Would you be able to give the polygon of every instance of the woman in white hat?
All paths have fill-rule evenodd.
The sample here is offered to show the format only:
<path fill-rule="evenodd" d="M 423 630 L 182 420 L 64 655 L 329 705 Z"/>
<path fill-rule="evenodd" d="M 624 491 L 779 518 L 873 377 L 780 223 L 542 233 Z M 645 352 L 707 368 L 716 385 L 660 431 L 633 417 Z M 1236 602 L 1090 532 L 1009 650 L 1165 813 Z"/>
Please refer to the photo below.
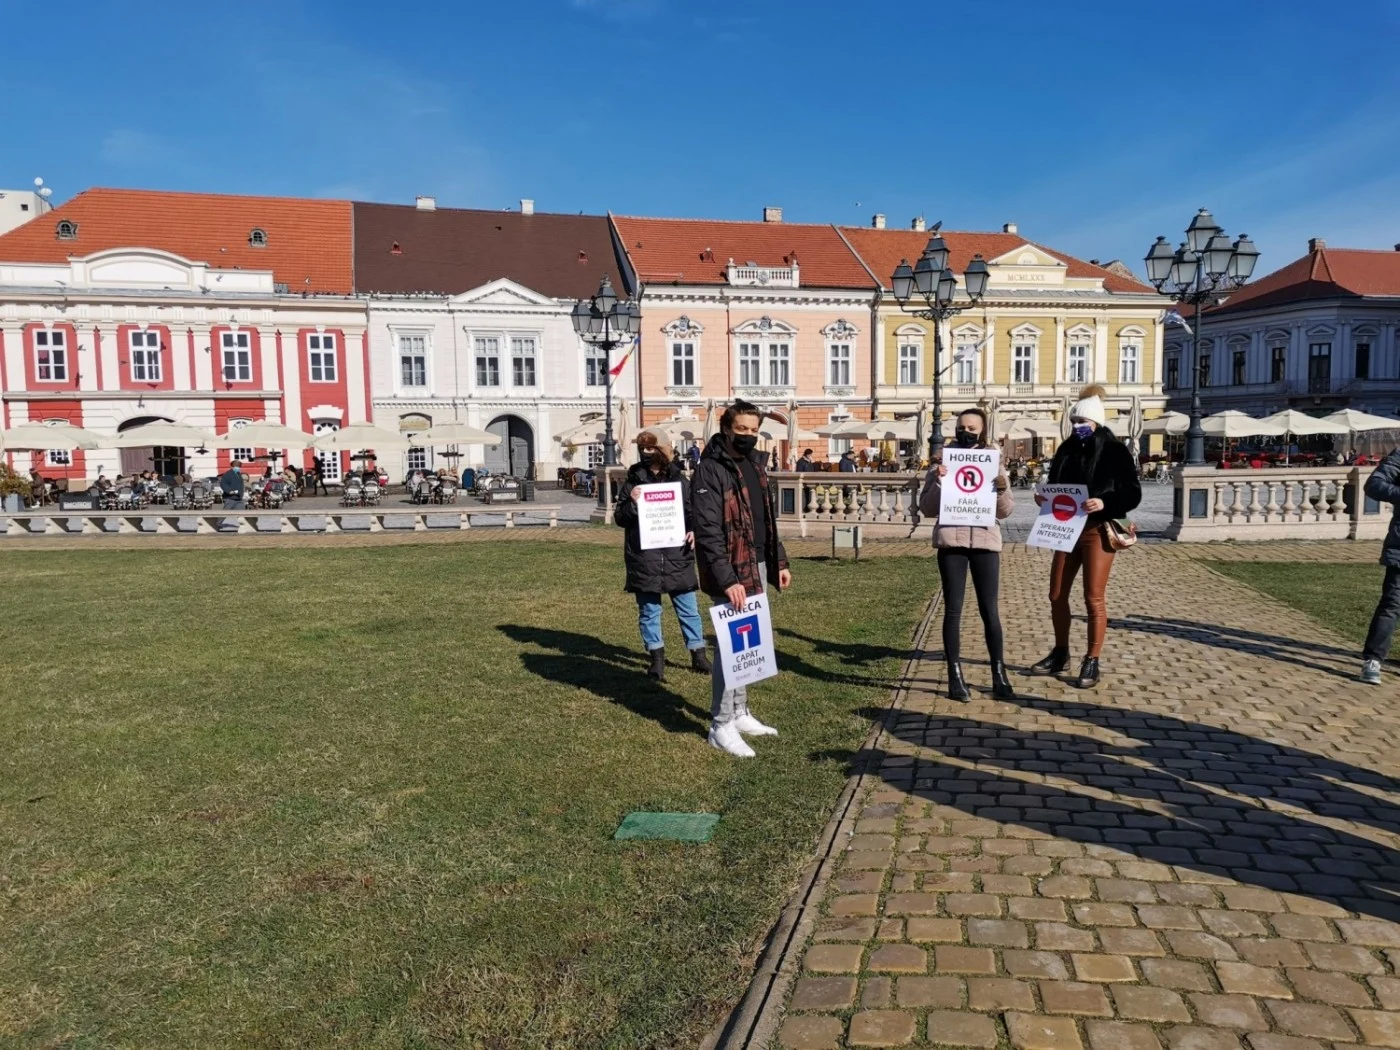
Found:
<path fill-rule="evenodd" d="M 1049 484 L 1085 484 L 1089 496 L 1083 506 L 1088 520 L 1073 552 L 1055 552 L 1050 575 L 1050 598 L 1055 644 L 1050 654 L 1029 670 L 1034 675 L 1059 675 L 1070 662 L 1069 637 L 1072 620 L 1069 596 L 1076 575 L 1083 569 L 1083 588 L 1088 617 L 1088 643 L 1077 681 L 1079 688 L 1093 688 L 1100 679 L 1099 660 L 1106 636 L 1107 618 L 1105 594 L 1115 554 L 1107 535 L 1108 523 L 1123 518 L 1141 503 L 1140 478 L 1131 453 L 1105 424 L 1104 388 L 1093 384 L 1081 391 L 1080 400 L 1069 410 L 1074 433 L 1056 452 L 1049 471 Z M 1037 504 L 1044 503 L 1044 497 L 1036 495 Z"/>

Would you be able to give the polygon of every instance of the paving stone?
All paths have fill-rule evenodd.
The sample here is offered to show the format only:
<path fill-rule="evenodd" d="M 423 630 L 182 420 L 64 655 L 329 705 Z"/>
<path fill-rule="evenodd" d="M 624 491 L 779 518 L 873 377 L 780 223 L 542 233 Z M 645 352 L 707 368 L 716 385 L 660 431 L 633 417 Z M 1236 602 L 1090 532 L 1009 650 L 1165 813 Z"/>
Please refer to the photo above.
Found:
<path fill-rule="evenodd" d="M 897 979 L 896 990 L 896 1000 L 901 1007 L 917 1009 L 921 1008 L 958 1009 L 962 1007 L 964 999 L 964 982 L 961 978 L 942 976 L 902 976 Z"/>
<path fill-rule="evenodd" d="M 808 948 L 804 960 L 804 966 L 807 970 L 820 973 L 853 973 L 859 971 L 864 948 L 859 945 L 831 944 L 819 944 Z"/>
<path fill-rule="evenodd" d="M 1001 1041 L 995 1025 L 990 1018 L 975 1013 L 947 1011 L 931 1011 L 927 1019 L 927 1034 L 929 1042 L 942 1046 L 979 1048 L 979 1050 L 995 1050 Z"/>
<path fill-rule="evenodd" d="M 1184 1026 L 1170 1029 L 1164 1033 L 1169 1050 L 1242 1050 L 1242 1045 L 1237 1037 L 1232 1033 L 1216 1029 Z"/>
<path fill-rule="evenodd" d="M 1092 1050 L 1161 1050 L 1161 1042 L 1153 1029 L 1146 1025 L 1132 1024 L 1110 1021 L 1088 1021 L 1085 1026 Z"/>
<path fill-rule="evenodd" d="M 1098 902 L 1087 902 L 1073 905 L 1075 920 L 1082 926 L 1109 926 L 1128 927 L 1137 925 L 1137 918 L 1132 907 L 1126 904 Z"/>
<path fill-rule="evenodd" d="M 1158 895 L 1165 904 L 1194 907 L 1216 907 L 1219 902 L 1216 891 L 1212 886 L 1195 882 L 1174 884 L 1167 884 L 1158 886 Z M 1191 878 L 1201 878 L 1201 872 L 1192 872 Z"/>
<path fill-rule="evenodd" d="M 972 918 L 967 920 L 967 939 L 970 944 L 1006 948 L 1026 948 L 1030 942 L 1028 929 L 1025 923 L 1009 920 L 983 919 Z"/>
<path fill-rule="evenodd" d="M 959 943 L 963 940 L 962 924 L 958 919 L 913 917 L 906 921 L 906 935 L 909 940 L 918 942 Z"/>
<path fill-rule="evenodd" d="M 1051 1013 L 1081 1016 L 1110 1017 L 1114 1014 L 1103 986 L 1069 981 L 1041 981 L 1038 986 L 1045 1010 Z"/>
<path fill-rule="evenodd" d="M 885 913 L 889 915 L 938 915 L 941 897 L 937 894 L 924 892 L 912 892 L 910 893 L 893 893 L 886 899 Z"/>
<path fill-rule="evenodd" d="M 886 918 L 879 922 L 876 935 L 877 939 L 883 941 L 904 940 L 904 920 L 900 918 Z"/>
<path fill-rule="evenodd" d="M 1188 998 L 1201 1024 L 1217 1027 L 1242 1029 L 1256 1031 L 1267 1031 L 1270 1027 L 1253 999 L 1243 995 L 1229 995 L 1193 993 Z"/>
<path fill-rule="evenodd" d="M 1078 929 L 1062 923 L 1035 923 L 1035 946 L 1040 949 L 1055 951 L 1079 951 L 1084 952 L 1093 951 L 1095 946 L 1095 938 L 1092 931 Z"/>
<path fill-rule="evenodd" d="M 1097 895 L 1100 900 L 1108 902 L 1135 903 L 1156 903 L 1157 896 L 1151 883 L 1138 880 L 1101 878 L 1096 880 Z"/>
<path fill-rule="evenodd" d="M 928 957 L 925 950 L 908 944 L 887 944 L 875 949 L 866 965 L 866 969 L 874 972 L 923 973 L 928 969 Z"/>
<path fill-rule="evenodd" d="M 1246 963 L 1220 961 L 1214 965 L 1222 991 L 1267 998 L 1292 999 L 1293 993 L 1279 971 Z"/>
<path fill-rule="evenodd" d="M 1351 1018 L 1359 1030 L 1366 1046 L 1393 1048 L 1400 1047 L 1400 1013 L 1363 1010 L 1351 1010 Z"/>
<path fill-rule="evenodd" d="M 873 916 L 877 914 L 879 898 L 877 894 L 852 894 L 833 898 L 829 905 L 829 915 L 836 917 L 865 916 Z"/>
<path fill-rule="evenodd" d="M 1037 889 L 1040 895 L 1048 898 L 1086 900 L 1093 896 L 1093 887 L 1091 881 L 1085 877 L 1061 875 L 1044 878 L 1039 882 Z"/>
<path fill-rule="evenodd" d="M 860 992 L 860 1005 L 862 1009 L 879 1009 L 888 1007 L 892 1004 L 893 994 L 893 979 L 885 977 L 872 977 L 866 979 Z"/>
<path fill-rule="evenodd" d="M 1006 950 L 1002 952 L 1002 963 L 1005 971 L 1013 977 L 1034 978 L 1049 980 L 1067 980 L 1069 975 L 1067 967 L 1060 956 L 1051 952 Z"/>
<path fill-rule="evenodd" d="M 1101 946 L 1106 953 L 1119 955 L 1160 957 L 1166 954 L 1157 935 L 1150 930 L 1138 929 L 1103 928 L 1098 931 Z"/>
<path fill-rule="evenodd" d="M 1112 987 L 1112 995 L 1119 1017 L 1156 1023 L 1191 1023 L 1191 1015 L 1180 993 L 1160 988 L 1120 985 Z"/>
<path fill-rule="evenodd" d="M 1008 912 L 1014 919 L 1027 920 L 1057 921 L 1064 922 L 1069 917 L 1064 901 L 1036 898 L 1011 897 L 1007 899 Z"/>
<path fill-rule="evenodd" d="M 1186 907 L 1174 905 L 1139 905 L 1136 909 L 1138 917 L 1144 926 L 1152 929 L 1175 930 L 1201 930 L 1202 924 L 1195 912 Z"/>
<path fill-rule="evenodd" d="M 993 952 L 986 948 L 939 945 L 935 950 L 936 970 L 941 973 L 954 973 L 984 975 L 990 976 L 996 974 L 996 960 Z"/>
<path fill-rule="evenodd" d="M 1381 974 L 1385 969 L 1376 957 L 1364 949 L 1357 946 L 1313 943 L 1305 943 L 1304 949 L 1313 965 L 1319 969 L 1359 974 Z"/>
<path fill-rule="evenodd" d="M 1004 978 L 974 978 L 967 979 L 968 1005 L 971 1010 L 984 1011 L 1020 1010 L 1030 1012 L 1035 1010 L 1035 1001 L 1032 986 L 1022 981 Z"/>
<path fill-rule="evenodd" d="M 827 919 L 822 921 L 813 937 L 818 941 L 835 941 L 839 940 L 858 941 L 865 941 L 875 937 L 877 922 L 873 919 L 857 919 L 853 920 Z"/>
<path fill-rule="evenodd" d="M 1164 933 L 1168 943 L 1174 953 L 1185 958 L 1236 961 L 1237 954 L 1227 941 L 1212 934 L 1196 932 L 1171 930 Z"/>
<path fill-rule="evenodd" d="M 1009 857 L 1002 865 L 1002 872 L 1009 875 L 1037 876 L 1047 875 L 1054 870 L 1054 862 L 1048 858 L 1032 855 Z"/>
<path fill-rule="evenodd" d="M 1400 1010 L 1400 978 L 1384 977 L 1374 977 L 1367 978 L 1382 1009 L 1387 1010 Z M 1313 998 L 1324 998 L 1318 995 Z M 1324 1001 L 1335 1002 L 1335 1000 L 1325 1000 Z"/>
<path fill-rule="evenodd" d="M 1270 967 L 1285 966 L 1307 966 L 1307 960 L 1299 942 L 1277 938 L 1266 938 L 1258 939 L 1244 938 L 1232 940 L 1231 944 L 1242 960 L 1253 965 Z"/>
<path fill-rule="evenodd" d="M 1010 1044 L 1016 1050 L 1082 1050 L 1083 1044 L 1073 1019 L 1065 1017 L 1049 1017 L 1020 1013 L 1007 1013 L 1005 1018 Z"/>
<path fill-rule="evenodd" d="M 1267 937 L 1270 932 L 1262 917 L 1256 913 L 1213 909 L 1203 909 L 1198 912 L 1199 917 L 1210 932 L 1226 938 L 1249 937 Z"/>
<path fill-rule="evenodd" d="M 856 977 L 803 977 L 796 982 L 790 1003 L 792 1009 L 802 1011 L 837 1011 L 846 1009 L 854 1004 L 857 988 Z"/>
<path fill-rule="evenodd" d="M 1281 937 L 1302 941 L 1317 941 L 1332 942 L 1338 940 L 1337 935 L 1329 923 L 1321 917 L 1300 915 L 1288 913 L 1276 913 L 1268 916 L 1269 922 Z"/>
<path fill-rule="evenodd" d="M 992 894 L 950 893 L 944 897 L 944 905 L 949 916 L 999 917 L 1002 913 L 1001 899 Z"/>
<path fill-rule="evenodd" d="M 1380 947 L 1400 947 L 1400 925 L 1380 920 L 1340 919 L 1335 922 L 1346 942 L 1360 945 Z"/>
<path fill-rule="evenodd" d="M 1287 1034 L 1333 1040 L 1351 1041 L 1355 1038 L 1351 1028 L 1341 1013 L 1333 1007 L 1319 1004 L 1294 1002 L 1269 1002 L 1267 1006 L 1278 1027 Z"/>
<path fill-rule="evenodd" d="M 927 873 L 923 876 L 922 887 L 925 891 L 944 893 L 954 893 L 971 894 L 976 892 L 976 879 L 973 873 L 964 871 L 939 871 Z"/>
<path fill-rule="evenodd" d="M 852 1018 L 847 1042 L 848 1046 L 884 1047 L 906 1045 L 914 1040 L 916 1026 L 916 1016 L 910 1012 L 886 1010 L 872 1010 L 858 1013 Z"/>
<path fill-rule="evenodd" d="M 1326 1050 L 1324 1044 L 1313 1039 L 1276 1033 L 1251 1033 L 1248 1037 L 1249 1045 L 1252 1050 Z"/>
<path fill-rule="evenodd" d="M 827 1016 L 789 1016 L 783 1021 L 778 1038 L 780 1046 L 789 1050 L 840 1050 L 843 1044 L 844 1024 L 839 1018 Z"/>
<path fill-rule="evenodd" d="M 1128 982 L 1139 980 L 1131 960 L 1125 956 L 1080 954 L 1076 953 L 1071 956 L 1077 980 L 1084 982 L 1095 983 Z"/>
<path fill-rule="evenodd" d="M 1289 968 L 1285 974 L 1300 996 L 1306 999 L 1315 1000 L 1333 1005 L 1367 1008 L 1372 1005 L 1371 996 L 1360 982 L 1338 973 L 1301 968 Z M 1381 1004 L 1384 1008 L 1386 1004 L 1383 998 Z M 1373 982 L 1384 978 L 1372 978 Z"/>

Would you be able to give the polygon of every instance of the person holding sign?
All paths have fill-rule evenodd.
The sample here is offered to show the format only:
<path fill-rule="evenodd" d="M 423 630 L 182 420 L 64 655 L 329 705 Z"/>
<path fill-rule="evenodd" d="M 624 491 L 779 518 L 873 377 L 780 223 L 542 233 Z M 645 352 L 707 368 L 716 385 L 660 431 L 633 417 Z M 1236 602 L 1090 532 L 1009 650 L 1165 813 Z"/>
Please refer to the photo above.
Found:
<path fill-rule="evenodd" d="M 625 529 L 624 558 L 626 569 L 626 590 L 634 594 L 638 608 L 640 635 L 651 660 L 647 675 L 665 682 L 665 652 L 661 627 L 663 594 L 669 594 L 690 656 L 692 671 L 711 673 L 696 596 L 698 584 L 695 568 L 688 485 L 668 437 L 654 430 L 642 430 L 636 438 L 640 460 L 630 470 L 618 490 L 614 521 Z"/>
<path fill-rule="evenodd" d="M 700 585 L 715 602 L 727 602 L 734 615 L 749 611 L 749 599 L 764 594 L 769 581 L 776 578 L 780 592 L 792 586 L 787 556 L 778 535 L 776 502 L 764 465 L 764 458 L 756 449 L 764 412 L 753 404 L 738 399 L 722 413 L 720 432 L 710 440 L 692 478 L 692 506 Z M 710 745 L 737 757 L 754 757 L 754 751 L 742 737 L 776 735 L 778 731 L 761 723 L 749 710 L 746 685 L 726 683 L 723 660 L 715 660 L 712 681 L 712 723 L 708 738 Z M 734 648 L 744 652 L 752 642 L 764 643 L 760 621 L 755 639 L 753 629 L 730 640 Z"/>
<path fill-rule="evenodd" d="M 1000 451 L 988 447 L 987 418 L 980 409 L 968 409 L 957 416 L 954 446 L 943 449 L 943 461 L 930 468 L 920 498 L 920 513 L 938 519 L 933 534 L 944 605 L 942 634 L 950 700 L 970 699 L 960 664 L 960 629 L 967 579 L 971 573 L 991 665 L 994 698 L 1014 699 L 1004 662 L 1003 632 L 999 614 L 999 579 L 1002 536 L 999 521 L 1010 516 L 1014 508 L 1009 482 L 1000 471 Z"/>
<path fill-rule="evenodd" d="M 1103 388 L 1094 384 L 1082 390 L 1080 400 L 1069 410 L 1074 434 L 1059 447 L 1049 469 L 1050 486 L 1083 486 L 1088 496 L 1079 507 L 1085 517 L 1082 530 L 1071 551 L 1057 550 L 1052 559 L 1049 596 L 1056 644 L 1049 655 L 1029 669 L 1032 675 L 1055 675 L 1061 673 L 1069 663 L 1069 636 L 1072 620 L 1069 596 L 1076 575 L 1083 569 L 1083 588 L 1088 617 L 1088 647 L 1076 682 L 1080 688 L 1093 688 L 1101 678 L 1099 662 L 1107 631 L 1106 591 L 1115 552 L 1108 535 L 1109 523 L 1122 519 L 1139 505 L 1141 498 L 1140 478 L 1131 454 L 1106 425 Z M 1037 492 L 1037 505 L 1044 505 L 1049 497 Z"/>

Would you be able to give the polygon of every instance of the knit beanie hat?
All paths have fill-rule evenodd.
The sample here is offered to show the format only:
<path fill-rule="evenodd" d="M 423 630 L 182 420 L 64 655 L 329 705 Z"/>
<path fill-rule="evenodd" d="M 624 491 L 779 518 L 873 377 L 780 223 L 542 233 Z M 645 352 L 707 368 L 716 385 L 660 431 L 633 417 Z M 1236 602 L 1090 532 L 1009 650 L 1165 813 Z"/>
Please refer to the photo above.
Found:
<path fill-rule="evenodd" d="M 1072 407 L 1070 411 L 1070 419 L 1082 419 L 1091 421 L 1100 426 L 1106 426 L 1105 406 L 1102 398 L 1105 393 L 1103 387 L 1096 385 L 1091 385 L 1080 391 L 1080 399 Z"/>

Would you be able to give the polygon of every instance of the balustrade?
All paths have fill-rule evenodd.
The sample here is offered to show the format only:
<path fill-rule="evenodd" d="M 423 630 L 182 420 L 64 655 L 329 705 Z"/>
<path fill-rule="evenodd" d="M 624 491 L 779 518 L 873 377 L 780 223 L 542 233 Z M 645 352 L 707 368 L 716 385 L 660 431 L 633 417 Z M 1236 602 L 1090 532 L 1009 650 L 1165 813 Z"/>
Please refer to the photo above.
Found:
<path fill-rule="evenodd" d="M 559 506 L 385 509 L 379 508 L 341 508 L 308 512 L 268 511 L 172 511 L 168 509 L 113 512 L 87 511 L 31 511 L 0 514 L 0 536 L 92 535 L 232 535 L 232 531 L 220 527 L 234 522 L 238 534 L 295 534 L 374 533 L 501 527 L 512 528 L 522 525 L 559 527 Z M 259 527 L 264 520 L 276 522 L 276 528 Z M 151 522 L 154 528 L 142 527 Z M 114 530 L 103 525 L 116 525 Z"/>
<path fill-rule="evenodd" d="M 1363 490 L 1372 467 L 1315 467 L 1220 471 L 1212 467 L 1183 468 L 1177 472 L 1173 522 L 1166 536 L 1183 541 L 1300 538 L 1304 539 L 1375 538 L 1384 536 L 1389 520 L 1389 508 L 1367 498 Z"/>

